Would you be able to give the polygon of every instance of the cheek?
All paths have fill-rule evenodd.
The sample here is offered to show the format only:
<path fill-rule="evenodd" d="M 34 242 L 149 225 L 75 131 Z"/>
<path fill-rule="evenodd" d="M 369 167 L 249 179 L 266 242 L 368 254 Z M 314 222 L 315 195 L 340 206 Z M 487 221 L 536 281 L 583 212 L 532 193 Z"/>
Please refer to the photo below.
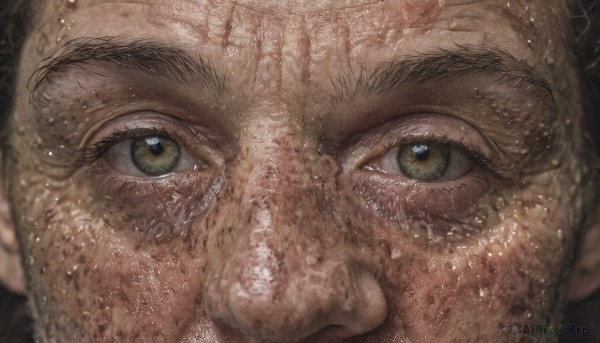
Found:
<path fill-rule="evenodd" d="M 191 263 L 184 241 L 179 239 L 157 245 L 153 244 L 138 245 L 126 229 L 119 227 L 116 214 L 108 211 L 99 216 L 93 216 L 97 211 L 97 204 L 82 194 L 81 189 L 67 188 L 53 191 L 52 196 L 38 198 L 32 206 L 22 206 L 31 210 L 22 217 L 27 219 L 18 225 L 28 232 L 24 240 L 28 254 L 27 268 L 37 313 L 42 314 L 37 325 L 45 325 L 45 332 L 56 332 L 59 337 L 80 337 L 84 340 L 110 340 L 117 337 L 127 340 L 153 340 L 176 335 L 195 313 L 199 298 L 202 258 Z M 39 213 L 36 208 L 50 209 Z"/>
<path fill-rule="evenodd" d="M 568 220 L 569 208 L 563 204 L 553 203 L 538 204 L 532 207 L 517 201 L 518 205 L 506 205 L 498 215 L 501 221 L 492 227 L 487 227 L 468 244 L 450 243 L 443 250 L 435 246 L 425 247 L 406 244 L 404 239 L 390 238 L 392 244 L 382 246 L 382 250 L 389 252 L 386 262 L 386 276 L 395 292 L 389 294 L 393 315 L 390 321 L 403 324 L 418 337 L 428 337 L 435 340 L 459 332 L 472 332 L 476 326 L 483 337 L 507 331 L 511 322 L 530 323 L 549 323 L 556 321 L 561 297 L 561 287 L 573 241 L 572 223 Z"/>

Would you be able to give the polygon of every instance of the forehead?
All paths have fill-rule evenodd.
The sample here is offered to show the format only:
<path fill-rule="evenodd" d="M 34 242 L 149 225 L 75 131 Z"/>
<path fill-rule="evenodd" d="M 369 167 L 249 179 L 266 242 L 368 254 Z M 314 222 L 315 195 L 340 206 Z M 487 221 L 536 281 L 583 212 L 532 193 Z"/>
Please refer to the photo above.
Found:
<path fill-rule="evenodd" d="M 299 0 L 281 1 L 269 0 L 209 1 L 187 0 L 161 1 L 156 0 L 130 1 L 55 0 L 47 2 L 42 12 L 45 29 L 46 54 L 51 54 L 67 41 L 80 37 L 120 36 L 155 40 L 178 44 L 205 57 L 214 57 L 217 64 L 230 64 L 223 67 L 244 66 L 248 75 L 274 78 L 284 83 L 282 79 L 295 80 L 300 77 L 318 78 L 327 69 L 354 71 L 405 55 L 464 45 L 478 45 L 491 42 L 502 47 L 518 57 L 533 63 L 548 49 L 555 48 L 564 37 L 564 26 L 550 23 L 566 23 L 567 12 L 563 1 L 519 1 L 487 0 L 466 2 L 459 0 L 418 0 L 374 1 L 370 0 L 318 1 Z"/>

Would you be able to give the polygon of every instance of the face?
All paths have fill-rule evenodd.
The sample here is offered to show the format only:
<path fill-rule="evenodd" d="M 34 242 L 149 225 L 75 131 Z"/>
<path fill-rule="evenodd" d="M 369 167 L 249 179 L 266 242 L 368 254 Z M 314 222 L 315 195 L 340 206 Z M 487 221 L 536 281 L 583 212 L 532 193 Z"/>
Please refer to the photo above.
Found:
<path fill-rule="evenodd" d="M 7 190 L 24 263 L 37 334 L 50 339 L 91 341 L 226 342 L 252 341 L 369 342 L 504 341 L 518 338 L 507 333 L 510 322 L 561 324 L 563 286 L 583 210 L 580 182 L 585 172 L 581 141 L 579 89 L 575 76 L 566 3 L 558 0 L 400 1 L 190 1 L 47 0 L 40 8 L 23 52 L 4 163 Z"/>

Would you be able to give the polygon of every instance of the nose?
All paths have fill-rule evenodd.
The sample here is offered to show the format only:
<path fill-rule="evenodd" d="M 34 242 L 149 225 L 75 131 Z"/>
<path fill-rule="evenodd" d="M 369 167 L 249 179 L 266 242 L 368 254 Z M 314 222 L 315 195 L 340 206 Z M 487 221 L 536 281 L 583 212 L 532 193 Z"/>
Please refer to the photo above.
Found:
<path fill-rule="evenodd" d="M 280 342 L 295 342 L 304 340 L 312 342 L 335 342 L 371 331 L 382 323 L 386 316 L 386 306 L 384 294 L 370 265 L 351 243 L 350 231 L 334 213 L 330 198 L 323 189 L 323 183 L 315 181 L 314 174 L 298 164 L 293 148 L 273 151 L 254 160 L 252 168 L 240 168 L 249 173 L 241 205 L 243 209 L 235 228 L 239 236 L 236 247 L 218 272 L 207 281 L 204 294 L 205 309 L 211 318 L 239 331 L 251 341 Z"/>

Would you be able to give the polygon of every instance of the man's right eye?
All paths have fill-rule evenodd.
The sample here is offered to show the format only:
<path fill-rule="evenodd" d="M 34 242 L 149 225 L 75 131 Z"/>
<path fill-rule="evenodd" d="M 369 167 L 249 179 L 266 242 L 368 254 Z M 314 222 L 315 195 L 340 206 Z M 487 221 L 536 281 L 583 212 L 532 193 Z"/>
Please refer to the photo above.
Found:
<path fill-rule="evenodd" d="M 99 147 L 103 153 L 99 158 L 103 160 L 113 169 L 126 175 L 148 177 L 162 177 L 176 172 L 195 169 L 206 164 L 200 159 L 196 158 L 175 138 L 161 132 L 161 133 L 145 133 L 138 134 L 126 139 L 120 139 L 117 137 L 103 139 L 101 143 L 104 147 Z"/>
<path fill-rule="evenodd" d="M 149 135 L 135 138 L 131 143 L 131 159 L 138 170 L 149 176 L 159 176 L 171 173 L 177 169 L 181 154 L 179 144 L 169 137 L 158 135 Z"/>

